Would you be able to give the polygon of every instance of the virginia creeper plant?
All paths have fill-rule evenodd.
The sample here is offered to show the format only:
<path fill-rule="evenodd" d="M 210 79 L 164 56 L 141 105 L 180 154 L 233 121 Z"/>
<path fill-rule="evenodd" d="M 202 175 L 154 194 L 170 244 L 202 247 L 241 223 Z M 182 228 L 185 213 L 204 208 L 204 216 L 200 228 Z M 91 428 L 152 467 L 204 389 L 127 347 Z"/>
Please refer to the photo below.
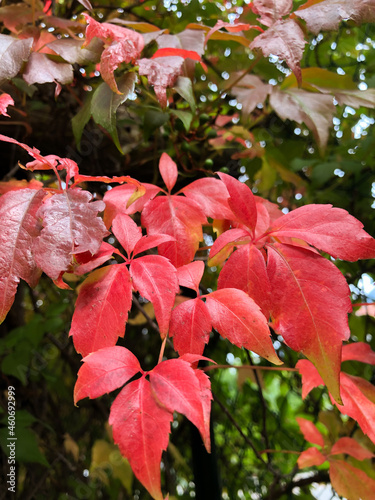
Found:
<path fill-rule="evenodd" d="M 262 366 L 275 372 L 294 370 L 301 375 L 303 399 L 315 388 L 325 385 L 332 407 L 356 422 L 367 442 L 350 435 L 333 438 L 303 416 L 296 419 L 305 440 L 317 446 L 298 452 L 298 467 L 329 466 L 330 481 L 337 494 L 350 499 L 371 499 L 375 488 L 375 475 L 369 464 L 374 455 L 367 443 L 375 443 L 375 389 L 369 380 L 343 372 L 340 364 L 352 360 L 375 366 L 375 353 L 366 342 L 353 342 L 347 317 L 352 310 L 352 293 L 337 263 L 375 258 L 375 242 L 357 218 L 331 204 L 310 203 L 288 211 L 256 194 L 260 190 L 225 167 L 217 170 L 204 149 L 197 151 L 204 161 L 193 166 L 195 140 L 216 151 L 235 145 L 232 160 L 261 158 L 262 166 L 256 182 L 259 186 L 276 173 L 295 186 L 297 174 L 282 168 L 257 139 L 257 132 L 245 126 L 252 119 L 255 127 L 270 114 L 306 127 L 320 155 L 325 154 L 337 105 L 374 108 L 375 89 L 360 90 L 337 72 L 301 65 L 309 38 L 322 32 L 336 32 L 343 21 L 358 24 L 375 20 L 375 1 L 311 0 L 304 2 L 256 0 L 230 12 L 208 24 L 190 21 L 179 31 L 153 24 L 147 2 L 104 15 L 100 6 L 83 0 L 75 17 L 57 17 L 54 2 L 11 3 L 0 8 L 0 19 L 5 27 L 0 37 L 0 79 L 7 91 L 0 96 L 0 113 L 8 118 L 19 97 L 32 101 L 36 87 L 51 84 L 57 103 L 67 91 L 79 100 L 79 108 L 71 123 L 78 148 L 92 120 L 122 154 L 124 148 L 115 115 L 124 103 L 142 114 L 146 141 L 155 136 L 157 166 L 152 183 L 125 173 L 109 176 L 81 172 L 77 158 L 46 154 L 27 142 L 3 134 L 0 138 L 8 147 L 19 146 L 33 159 L 21 166 L 28 174 L 27 180 L 8 179 L 0 184 L 0 317 L 3 322 L 13 305 L 21 279 L 34 289 L 43 273 L 61 290 L 76 288 L 77 296 L 69 334 L 82 363 L 74 389 L 74 403 L 114 393 L 108 415 L 113 438 L 137 478 L 155 500 L 162 500 L 168 492 L 162 487 L 160 466 L 176 412 L 183 415 L 197 428 L 208 453 L 211 449 L 210 415 L 212 400 L 210 374 L 229 368 L 205 355 L 214 334 L 261 359 Z M 204 114 L 194 96 L 216 63 L 209 50 L 227 43 L 246 54 L 246 62 L 224 80 L 217 96 L 211 96 Z M 160 350 L 152 367 L 146 368 L 127 345 L 126 330 L 133 307 L 138 307 L 159 338 Z M 268 57 L 278 60 L 286 76 L 278 81 L 265 81 L 257 68 Z M 296 366 L 288 366 L 275 347 L 276 339 L 301 356 Z M 235 113 L 221 111 L 228 94 L 239 104 Z M 86 77 L 84 103 L 76 93 L 82 74 Z M 268 451 L 255 450 L 257 458 L 272 467 Z M 206 279 L 210 271 L 219 269 L 216 282 L 208 288 Z M 163 125 L 167 130 L 162 148 L 156 144 Z M 147 313 L 141 304 L 150 304 Z M 144 108 L 144 97 L 151 103 Z M 354 457 L 354 464 L 344 456 Z"/>

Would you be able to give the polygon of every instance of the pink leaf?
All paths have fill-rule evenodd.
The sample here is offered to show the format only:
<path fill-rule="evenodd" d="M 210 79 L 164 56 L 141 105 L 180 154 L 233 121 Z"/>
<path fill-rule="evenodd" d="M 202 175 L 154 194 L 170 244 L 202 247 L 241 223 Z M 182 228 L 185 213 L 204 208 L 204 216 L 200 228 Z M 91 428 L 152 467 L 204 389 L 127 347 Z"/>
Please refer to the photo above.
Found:
<path fill-rule="evenodd" d="M 289 14 L 292 8 L 293 4 L 293 0 L 253 0 L 253 11 L 261 16 L 259 20 L 262 24 L 267 26 L 271 26 L 277 21 L 283 17 Z"/>
<path fill-rule="evenodd" d="M 178 172 L 176 164 L 167 153 L 162 153 L 159 163 L 159 170 L 165 184 L 169 192 L 172 190 L 177 180 Z"/>
<path fill-rule="evenodd" d="M 343 346 L 342 353 L 342 362 L 349 360 L 354 360 L 373 365 L 375 365 L 375 352 L 371 349 L 370 345 L 363 342 L 358 342 L 349 344 Z"/>
<path fill-rule="evenodd" d="M 213 326 L 219 333 L 222 336 L 238 347 L 244 347 L 255 352 L 269 361 L 275 364 L 282 364 L 274 350 L 270 336 L 267 320 L 262 313 L 258 305 L 243 291 L 232 288 L 228 288 L 215 291 L 206 296 L 206 305 L 209 311 Z"/>
<path fill-rule="evenodd" d="M 125 327 L 128 315 L 132 302 L 132 292 L 130 276 L 125 264 L 115 264 L 96 270 L 88 276 L 81 286 L 77 300 L 69 335 L 72 336 L 76 350 L 84 356 L 103 348 L 114 346 L 119 338 L 125 335 Z"/>
<path fill-rule="evenodd" d="M 336 258 L 352 261 L 369 258 L 375 258 L 375 240 L 368 234 L 363 229 L 362 223 L 353 217 L 345 210 L 338 208 L 333 208 L 332 205 L 315 205 L 311 204 L 294 210 L 276 220 L 269 230 L 269 234 L 278 237 L 284 236 L 301 239 Z"/>
<path fill-rule="evenodd" d="M 166 88 L 174 85 L 177 79 L 182 73 L 182 67 L 185 60 L 179 56 L 170 56 L 168 57 L 162 57 L 155 59 L 149 59 L 143 58 L 138 61 L 139 69 L 139 75 L 147 76 L 149 83 L 154 86 L 154 89 L 158 99 L 162 107 L 166 107 L 167 103 L 166 92 Z"/>
<path fill-rule="evenodd" d="M 12 106 L 14 106 L 14 101 L 12 97 L 8 94 L 6 93 L 4 93 L 0 95 L 0 114 L 6 116 L 10 117 L 9 116 L 7 113 L 7 107 L 11 105 Z"/>
<path fill-rule="evenodd" d="M 9 35 L 0 34 L 0 81 L 8 80 L 16 76 L 19 72 L 24 62 L 28 60 L 34 40 L 33 38 L 26 38 L 21 40 Z"/>
<path fill-rule="evenodd" d="M 218 173 L 219 177 L 224 183 L 228 191 L 229 195 L 228 203 L 237 220 L 251 230 L 249 231 L 254 231 L 257 220 L 257 213 L 254 196 L 251 190 L 247 185 L 228 175 L 223 173 Z"/>
<path fill-rule="evenodd" d="M 162 451 L 166 450 L 169 440 L 170 424 L 173 419 L 173 414 L 158 404 L 152 394 L 151 384 L 143 377 L 135 381 L 129 383 L 119 394 L 112 405 L 110 414 L 109 422 L 113 429 L 113 436 L 115 443 L 119 445 L 120 451 L 129 461 L 133 471 L 137 478 L 147 489 L 154 500 L 164 500 L 161 492 L 160 473 L 160 466 Z"/>
<path fill-rule="evenodd" d="M 255 75 L 246 75 L 234 86 L 232 90 L 237 99 L 242 105 L 242 113 L 245 118 L 248 117 L 258 104 L 263 104 L 263 103 L 272 90 L 272 86 L 269 84 L 265 84 L 260 78 Z M 233 77 L 237 75 L 236 73 Z"/>
<path fill-rule="evenodd" d="M 364 447 L 354 439 L 349 437 L 342 437 L 333 445 L 330 452 L 330 456 L 340 454 L 347 454 L 357 459 L 358 460 L 362 460 L 374 458 L 374 454 Z"/>
<path fill-rule="evenodd" d="M 316 5 L 313 4 L 306 8 L 303 5 L 294 13 L 299 17 L 305 21 L 309 30 L 315 35 L 326 30 L 337 30 L 342 20 L 352 20 L 358 24 L 365 22 L 375 22 L 375 17 L 373 0 L 326 0 L 320 2 Z"/>
<path fill-rule="evenodd" d="M 239 248 L 231 255 L 221 271 L 218 280 L 218 289 L 227 288 L 236 288 L 244 291 L 257 303 L 265 317 L 269 317 L 271 294 L 271 290 L 266 268 L 265 259 L 261 252 L 254 245 L 245 245 Z"/>
<path fill-rule="evenodd" d="M 132 219 L 128 215 L 124 214 L 118 214 L 114 219 L 112 223 L 112 230 L 117 239 L 129 257 L 138 241 L 142 238 L 142 231 Z"/>
<path fill-rule="evenodd" d="M 19 280 L 23 279 L 32 287 L 36 285 L 41 273 L 34 260 L 32 253 L 32 243 L 39 234 L 40 230 L 37 213 L 46 194 L 43 190 L 22 189 L 22 190 L 11 191 L 1 196 L 0 201 L 0 323 L 4 320 L 13 303 Z"/>
<path fill-rule="evenodd" d="M 302 452 L 299 457 L 297 461 L 299 468 L 303 468 L 322 465 L 326 461 L 326 457 L 316 448 L 312 447 Z"/>
<path fill-rule="evenodd" d="M 84 363 L 79 370 L 76 383 L 74 389 L 74 404 L 85 397 L 96 398 L 112 391 L 122 386 L 131 378 L 142 370 L 137 358 L 126 348 L 119 346 L 111 346 L 92 353 L 82 359 Z"/>
<path fill-rule="evenodd" d="M 324 440 L 322 435 L 315 425 L 309 420 L 297 416 L 296 421 L 298 422 L 301 431 L 306 441 L 324 447 Z"/>
<path fill-rule="evenodd" d="M 205 393 L 203 399 L 201 396 L 201 386 L 200 381 L 196 375 L 199 371 L 193 369 L 189 363 L 180 359 L 171 359 L 158 364 L 150 373 L 150 379 L 152 390 L 155 393 L 157 400 L 171 412 L 176 411 L 186 416 L 199 430 L 208 453 L 210 450 L 210 436 L 209 419 L 205 417 L 210 414 L 211 402 L 212 396 L 207 398 Z M 210 385 L 208 377 L 201 372 L 208 383 L 208 390 L 210 390 Z"/>
<path fill-rule="evenodd" d="M 196 291 L 199 296 L 199 285 L 203 275 L 205 266 L 203 261 L 195 261 L 180 267 L 177 270 L 177 275 L 178 281 L 180 286 L 186 287 Z"/>
<path fill-rule="evenodd" d="M 185 301 L 173 309 L 171 317 L 169 334 L 173 339 L 174 348 L 181 356 L 188 353 L 202 355 L 205 345 L 209 340 L 209 335 L 212 329 L 212 324 L 210 314 L 205 303 L 201 299 L 197 298 L 196 299 Z"/>
<path fill-rule="evenodd" d="M 329 130 L 332 125 L 332 119 L 336 112 L 331 95 L 326 95 L 315 92 L 310 92 L 297 88 L 290 88 L 283 91 L 274 87 L 270 96 L 270 105 L 282 120 L 290 119 L 295 121 L 300 124 L 305 123 L 307 127 L 311 130 L 319 146 L 325 148 L 329 138 Z"/>
<path fill-rule="evenodd" d="M 85 45 L 88 45 L 95 36 L 107 44 L 117 41 L 127 40 L 132 41 L 137 48 L 139 53 L 140 54 L 144 47 L 144 41 L 142 36 L 135 31 L 113 24 L 104 22 L 103 24 L 96 21 L 84 12 L 82 15 L 84 16 L 88 24 L 86 30 L 86 38 Z"/>
<path fill-rule="evenodd" d="M 278 334 L 282 335 L 286 343 L 297 352 L 301 352 L 314 363 L 336 401 L 340 401 L 339 376 L 341 365 L 341 355 L 342 341 L 348 339 L 350 335 L 347 314 L 351 311 L 350 293 L 346 280 L 333 263 L 317 254 L 304 249 L 275 243 L 272 247 L 268 247 L 268 265 L 267 269 L 272 293 L 271 316 L 273 320 L 272 327 Z"/>
<path fill-rule="evenodd" d="M 72 255 L 89 251 L 92 255 L 96 254 L 100 247 L 103 239 L 108 233 L 101 218 L 97 216 L 98 211 L 104 210 L 104 203 L 100 201 L 90 202 L 92 196 L 89 192 L 78 189 L 71 189 L 60 194 L 56 194 L 47 199 L 38 211 L 37 216 L 43 220 L 43 229 L 33 245 L 33 250 L 36 263 L 51 279 L 56 279 L 62 271 L 66 271 L 72 263 Z"/>
<path fill-rule="evenodd" d="M 286 62 L 295 75 L 299 83 L 302 79 L 300 64 L 303 55 L 304 49 L 306 43 L 302 29 L 299 26 L 293 19 L 286 20 L 278 20 L 264 33 L 256 37 L 250 45 L 251 50 L 258 48 L 262 50 L 264 56 L 267 57 L 271 54 L 278 57 Z"/>
<path fill-rule="evenodd" d="M 37 83 L 41 84 L 46 83 L 56 83 L 56 88 L 55 95 L 57 96 L 61 90 L 61 84 L 71 83 L 73 79 L 73 67 L 67 63 L 57 63 L 47 57 L 47 55 L 40 53 L 34 52 L 30 55 L 26 69 L 23 74 L 23 79 L 30 85 Z"/>
<path fill-rule="evenodd" d="M 205 45 L 207 42 L 215 32 L 222 28 L 224 28 L 231 33 L 235 33 L 249 30 L 250 29 L 254 29 L 263 32 L 264 30 L 258 26 L 256 26 L 244 23 L 237 23 L 233 24 L 228 22 L 223 22 L 222 20 L 218 20 L 214 27 L 209 30 L 205 38 Z"/>
<path fill-rule="evenodd" d="M 130 267 L 130 274 L 132 278 L 134 287 L 139 293 L 153 304 L 156 318 L 162 337 L 164 337 L 168 331 L 170 317 L 172 308 L 175 300 L 175 296 L 179 290 L 175 268 L 167 259 L 161 256 L 151 255 L 147 255 L 132 261 Z"/>

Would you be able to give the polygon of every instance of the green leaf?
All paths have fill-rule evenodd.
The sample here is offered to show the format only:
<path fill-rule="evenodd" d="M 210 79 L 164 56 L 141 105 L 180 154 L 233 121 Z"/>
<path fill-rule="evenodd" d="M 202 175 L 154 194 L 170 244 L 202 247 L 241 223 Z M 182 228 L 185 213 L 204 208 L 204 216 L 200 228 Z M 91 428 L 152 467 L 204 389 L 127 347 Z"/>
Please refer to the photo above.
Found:
<path fill-rule="evenodd" d="M 170 110 L 170 113 L 173 114 L 179 118 L 182 122 L 186 130 L 186 132 L 188 132 L 190 128 L 193 116 L 192 113 L 186 111 L 176 110 Z"/>
<path fill-rule="evenodd" d="M 85 102 L 85 103 L 78 113 L 72 118 L 72 128 L 74 136 L 78 150 L 80 150 L 80 145 L 83 131 L 86 125 L 91 117 L 91 108 L 92 94 L 90 94 Z"/>
<path fill-rule="evenodd" d="M 191 80 L 187 77 L 180 76 L 177 80 L 176 84 L 173 89 L 182 97 L 187 101 L 193 113 L 195 113 L 196 109 L 196 103 Z"/>
<path fill-rule="evenodd" d="M 154 131 L 166 123 L 169 119 L 169 114 L 164 112 L 151 109 L 147 109 L 144 115 L 144 136 L 146 140 L 149 138 Z"/>
<path fill-rule="evenodd" d="M 15 437 L 18 437 L 15 441 L 15 457 L 18 462 L 35 463 L 39 463 L 45 466 L 49 467 L 49 464 L 44 454 L 39 449 L 37 437 L 34 431 L 26 427 L 16 425 L 15 430 Z M 6 439 L 9 437 L 8 428 L 6 427 L 0 429 L 0 445 L 6 455 L 9 456 L 11 449 L 7 446 L 14 441 Z"/>
<path fill-rule="evenodd" d="M 116 146 L 121 153 L 123 153 L 119 141 L 116 125 L 116 112 L 119 106 L 126 101 L 129 96 L 134 92 L 134 86 L 137 78 L 135 73 L 129 72 L 122 76 L 118 81 L 118 88 L 121 94 L 117 94 L 113 92 L 108 85 L 104 82 L 97 88 L 93 95 L 91 103 L 91 113 L 93 118 L 96 123 L 106 129 L 111 135 Z"/>

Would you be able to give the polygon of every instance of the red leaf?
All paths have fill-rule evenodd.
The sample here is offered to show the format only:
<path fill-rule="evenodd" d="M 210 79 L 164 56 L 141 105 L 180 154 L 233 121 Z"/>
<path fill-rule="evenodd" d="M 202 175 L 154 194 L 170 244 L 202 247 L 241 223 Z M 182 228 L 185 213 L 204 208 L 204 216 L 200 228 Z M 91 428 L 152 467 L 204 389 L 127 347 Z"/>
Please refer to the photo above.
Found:
<path fill-rule="evenodd" d="M 172 190 L 176 182 L 178 175 L 177 165 L 176 164 L 167 153 L 164 152 L 161 156 L 159 163 L 159 170 L 165 184 L 169 192 Z"/>
<path fill-rule="evenodd" d="M 142 238 L 142 231 L 132 219 L 128 215 L 124 214 L 118 214 L 114 219 L 112 223 L 112 230 L 117 239 L 129 257 L 138 241 Z"/>
<path fill-rule="evenodd" d="M 128 40 L 134 43 L 138 50 L 139 54 L 140 54 L 144 47 L 144 38 L 138 33 L 136 31 L 109 23 L 100 23 L 95 20 L 85 13 L 81 14 L 84 16 L 88 24 L 86 30 L 86 36 L 85 47 L 89 44 L 94 37 L 99 38 L 107 44 L 117 41 Z"/>
<path fill-rule="evenodd" d="M 263 32 L 264 30 L 258 26 L 242 23 L 237 23 L 233 24 L 228 22 L 223 22 L 222 20 L 218 20 L 214 27 L 209 30 L 205 38 L 205 45 L 207 42 L 215 32 L 222 28 L 224 28 L 231 33 L 235 33 L 249 30 L 250 29 L 254 29 Z"/>
<path fill-rule="evenodd" d="M 162 107 L 166 107 L 167 103 L 166 90 L 167 87 L 172 87 L 175 83 L 177 79 L 182 73 L 182 67 L 185 60 L 179 56 L 171 56 L 169 57 L 161 57 L 156 59 L 147 59 L 145 58 L 138 60 L 139 70 L 139 75 L 147 76 L 149 83 L 154 86 L 155 93 Z"/>
<path fill-rule="evenodd" d="M 155 234 L 156 235 L 143 236 L 137 243 L 134 248 L 133 255 L 135 256 L 140 253 L 144 252 L 152 248 L 157 247 L 167 242 L 174 241 L 174 238 L 168 235 L 160 234 L 159 235 Z"/>
<path fill-rule="evenodd" d="M 343 405 L 335 403 L 340 412 L 356 420 L 364 433 L 375 443 L 375 387 L 369 382 L 359 377 L 352 376 L 345 373 L 341 373 L 340 381 L 341 383 L 341 393 Z"/>
<path fill-rule="evenodd" d="M 36 285 L 41 273 L 34 260 L 32 253 L 32 244 L 40 231 L 37 214 L 38 210 L 41 205 L 46 193 L 42 190 L 21 189 L 4 194 L 0 199 L 0 323 L 4 320 L 13 303 L 19 280 L 23 279 L 32 287 Z"/>
<path fill-rule="evenodd" d="M 237 246 L 250 243 L 251 239 L 251 236 L 248 230 L 240 228 L 233 228 L 235 229 L 230 229 L 221 234 L 215 241 L 210 250 L 208 265 L 210 266 L 214 266 L 221 263 L 226 260 L 233 251 L 235 246 Z"/>
<path fill-rule="evenodd" d="M 332 460 L 330 463 L 330 477 L 332 486 L 339 495 L 348 499 L 374 500 L 375 480 L 371 478 L 363 471 L 342 460 Z"/>
<path fill-rule="evenodd" d="M 73 255 L 89 251 L 93 256 L 97 253 L 104 237 L 108 234 L 101 218 L 97 216 L 98 211 L 104 210 L 104 203 L 100 201 L 90 202 L 92 196 L 89 192 L 78 189 L 70 189 L 60 194 L 56 194 L 47 199 L 38 211 L 37 216 L 43 220 L 43 229 L 33 245 L 33 250 L 36 263 L 45 273 L 53 279 L 57 279 L 60 273 L 67 270 L 72 262 Z"/>
<path fill-rule="evenodd" d="M 324 440 L 322 435 L 315 425 L 309 420 L 297 416 L 296 421 L 298 422 L 301 431 L 306 441 L 324 447 Z"/>
<path fill-rule="evenodd" d="M 313 205 L 313 204 L 298 208 L 284 215 L 275 221 L 269 230 L 269 234 L 278 237 L 284 236 L 301 239 L 336 258 L 352 261 L 362 259 L 375 258 L 375 240 L 363 230 L 363 224 L 353 217 L 345 210 L 338 208 L 333 208 L 332 205 Z"/>
<path fill-rule="evenodd" d="M 354 360 L 373 365 L 375 365 L 375 352 L 371 349 L 370 345 L 363 342 L 357 342 L 343 346 L 342 353 L 342 362 L 349 360 Z"/>
<path fill-rule="evenodd" d="M 269 319 L 270 313 L 270 306 L 271 290 L 266 268 L 265 260 L 261 252 L 254 245 L 245 245 L 236 250 L 228 259 L 219 275 L 217 289 L 228 288 L 236 288 L 242 290 L 246 293 L 257 303 L 265 317 Z"/>
<path fill-rule="evenodd" d="M 130 276 L 125 264 L 118 264 L 105 267 L 92 272 L 81 285 L 72 321 L 71 329 L 69 335 L 73 336 L 73 340 L 76 350 L 84 356 L 103 348 L 115 346 L 118 337 L 123 337 L 125 333 L 125 327 L 128 315 L 132 302 L 132 292 Z"/>
<path fill-rule="evenodd" d="M 76 254 L 75 258 L 78 264 L 74 271 L 74 275 L 82 275 L 87 273 L 98 267 L 111 258 L 114 253 L 120 253 L 117 249 L 111 245 L 103 241 L 98 252 L 94 256 L 89 252 L 82 253 L 80 254 Z"/>
<path fill-rule="evenodd" d="M 0 194 L 2 195 L 10 191 L 21 190 L 26 188 L 36 190 L 43 188 L 43 183 L 34 179 L 28 181 L 25 179 L 20 180 L 12 179 L 8 181 L 0 181 Z"/>
<path fill-rule="evenodd" d="M 300 62 L 302 58 L 306 41 L 305 41 L 303 32 L 297 23 L 292 19 L 276 21 L 266 32 L 256 37 L 250 45 L 250 49 L 253 50 L 257 48 L 261 49 L 265 57 L 272 55 L 277 56 L 286 62 L 295 75 L 298 82 L 302 81 Z"/>
<path fill-rule="evenodd" d="M 355 439 L 348 437 L 342 437 L 333 445 L 330 452 L 330 456 L 341 454 L 347 454 L 359 460 L 363 460 L 373 458 L 374 454 L 365 448 L 359 443 Z"/>
<path fill-rule="evenodd" d="M 158 404 L 152 394 L 150 383 L 143 377 L 126 385 L 117 397 L 112 405 L 109 419 L 109 423 L 113 428 L 113 436 L 115 443 L 119 445 L 120 451 L 129 461 L 133 471 L 140 482 L 146 487 L 153 499 L 158 500 L 163 500 L 160 481 L 160 466 L 162 451 L 167 448 L 171 423 L 173 419 L 173 414 Z"/>
<path fill-rule="evenodd" d="M 253 11 L 261 16 L 259 20 L 263 25 L 270 26 L 283 17 L 289 14 L 292 8 L 293 4 L 293 0 L 253 0 Z"/>
<path fill-rule="evenodd" d="M 316 5 L 312 5 L 307 8 L 303 5 L 294 13 L 299 17 L 305 21 L 309 30 L 315 35 L 326 30 L 337 30 L 339 25 L 342 20 L 352 20 L 358 24 L 365 22 L 375 22 L 375 17 L 373 0 L 326 0 L 320 2 Z"/>
<path fill-rule="evenodd" d="M 228 203 L 237 220 L 253 231 L 255 230 L 257 219 L 257 211 L 254 196 L 251 190 L 247 185 L 228 175 L 223 173 L 218 173 L 219 177 L 224 183 L 230 196 L 228 200 Z"/>
<path fill-rule="evenodd" d="M 81 360 L 84 362 L 78 372 L 77 381 L 74 388 L 74 402 L 75 404 L 80 400 L 86 397 L 93 399 L 115 390 L 123 385 L 130 379 L 139 372 L 143 373 L 137 358 L 126 348 L 119 346 L 111 346 L 113 347 L 104 348 L 90 354 Z"/>
<path fill-rule="evenodd" d="M 211 317 L 205 303 L 201 299 L 197 298 L 196 299 L 185 301 L 173 309 L 171 317 L 169 334 L 173 339 L 174 348 L 181 356 L 188 353 L 202 355 L 205 345 L 209 340 L 209 335 L 212 329 Z"/>
<path fill-rule="evenodd" d="M 139 293 L 153 304 L 156 318 L 162 337 L 164 337 L 168 331 L 170 317 L 172 308 L 175 300 L 175 296 L 179 290 L 175 268 L 167 259 L 161 256 L 151 255 L 147 255 L 132 261 L 130 267 L 130 274 L 132 278 L 134 287 Z"/>
<path fill-rule="evenodd" d="M 334 264 L 316 253 L 304 249 L 275 243 L 275 245 L 268 248 L 268 272 L 272 293 L 271 316 L 273 320 L 272 327 L 278 334 L 282 335 L 286 343 L 294 350 L 302 353 L 314 363 L 336 401 L 340 401 L 339 378 L 341 363 L 341 356 L 342 340 L 348 340 L 350 334 L 347 315 L 351 310 L 350 293 L 346 280 Z"/>
<path fill-rule="evenodd" d="M 12 97 L 8 94 L 7 93 L 3 93 L 0 97 L 0 114 L 6 116 L 10 117 L 9 116 L 7 113 L 7 107 L 11 105 L 14 106 L 14 101 Z"/>
<path fill-rule="evenodd" d="M 45 54 L 34 52 L 30 56 L 27 66 L 23 74 L 24 81 L 30 85 L 37 83 L 42 84 L 52 82 L 56 83 L 55 95 L 57 96 L 61 90 L 61 84 L 71 83 L 73 79 L 73 68 L 71 64 L 65 63 L 57 63 L 49 58 Z"/>
<path fill-rule="evenodd" d="M 206 448 L 210 453 L 210 438 L 209 417 L 212 397 L 210 391 L 210 385 L 208 377 L 202 372 L 203 377 L 207 382 L 207 387 L 204 388 L 202 399 L 201 388 L 201 382 L 197 377 L 198 370 L 194 370 L 188 362 L 180 359 L 171 359 L 158 364 L 150 373 L 150 379 L 152 390 L 155 393 L 157 400 L 171 412 L 176 411 L 186 416 L 199 430 Z M 207 397 L 207 388 L 211 397 Z"/>
<path fill-rule="evenodd" d="M 234 215 L 228 204 L 228 191 L 220 180 L 212 178 L 202 178 L 204 179 L 199 179 L 189 184 L 180 191 L 188 198 L 191 199 L 197 203 L 202 209 L 207 217 L 210 217 L 214 219 L 233 219 Z"/>
<path fill-rule="evenodd" d="M 142 225 L 146 227 L 148 235 L 157 234 L 167 234 L 173 237 L 175 241 L 161 245 L 158 249 L 160 255 L 164 256 L 170 260 L 174 266 L 178 267 L 186 264 L 192 261 L 199 246 L 199 242 L 203 239 L 202 224 L 206 224 L 207 220 L 200 206 L 193 201 L 181 196 L 169 195 L 165 197 L 161 196 L 149 201 L 145 206 L 142 215 Z"/>
<path fill-rule="evenodd" d="M 261 312 L 258 306 L 244 291 L 232 288 L 215 291 L 206 296 L 206 305 L 209 311 L 211 318 L 213 327 L 225 338 L 238 347 L 244 347 L 255 352 L 269 361 L 276 364 L 282 364 L 274 350 L 270 336 L 267 320 Z"/>
<path fill-rule="evenodd" d="M 321 385 L 325 385 L 325 384 L 319 373 L 315 367 L 310 361 L 302 359 L 297 362 L 296 366 L 302 378 L 302 399 L 305 399 L 311 390 Z"/>
<path fill-rule="evenodd" d="M 203 275 L 205 266 L 203 261 L 195 261 L 180 267 L 177 270 L 177 276 L 179 285 L 195 290 L 199 296 L 199 285 Z"/>
<path fill-rule="evenodd" d="M 103 200 L 105 202 L 106 206 L 104 213 L 104 221 L 108 229 L 110 227 L 115 216 L 119 213 L 124 213 L 130 215 L 137 212 L 141 212 L 144 206 L 150 199 L 155 197 L 160 190 L 160 188 L 151 184 L 141 184 L 145 190 L 145 194 L 136 200 L 131 204 L 128 203 L 134 193 L 135 193 L 136 189 L 133 185 L 125 184 L 127 185 L 117 186 L 105 193 Z"/>
<path fill-rule="evenodd" d="M 312 447 L 302 452 L 299 457 L 297 461 L 299 468 L 303 468 L 322 465 L 327 459 L 317 448 Z"/>

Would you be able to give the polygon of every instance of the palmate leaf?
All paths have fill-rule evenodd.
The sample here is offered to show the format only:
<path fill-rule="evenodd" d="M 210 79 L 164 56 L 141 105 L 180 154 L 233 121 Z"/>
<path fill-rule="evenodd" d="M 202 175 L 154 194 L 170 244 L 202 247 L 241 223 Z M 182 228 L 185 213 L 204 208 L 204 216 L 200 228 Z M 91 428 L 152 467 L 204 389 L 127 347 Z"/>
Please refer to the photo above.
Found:
<path fill-rule="evenodd" d="M 39 220 L 37 214 L 46 194 L 44 190 L 23 189 L 10 191 L 0 197 L 0 323 L 4 320 L 13 303 L 19 280 L 23 279 L 31 286 L 35 286 L 40 276 L 41 272 L 34 259 L 32 252 L 33 242 L 40 232 Z"/>
<path fill-rule="evenodd" d="M 119 338 L 125 335 L 125 327 L 128 315 L 132 302 L 132 287 L 129 273 L 125 264 L 119 264 L 105 267 L 92 272 L 81 285 L 69 335 L 73 337 L 75 349 L 84 356 L 103 348 L 114 346 Z"/>
<path fill-rule="evenodd" d="M 350 294 L 348 286 L 344 277 L 332 262 L 309 250 L 276 243 L 268 248 L 268 264 L 267 269 L 272 292 L 271 313 L 273 329 L 284 338 L 285 342 L 294 350 L 302 353 L 314 363 L 336 401 L 340 401 L 339 377 L 341 362 L 342 341 L 349 339 L 350 334 L 347 315 L 351 308 Z"/>
<path fill-rule="evenodd" d="M 278 20 L 287 15 L 291 11 L 293 4 L 292 0 L 253 0 L 253 11 L 261 16 L 259 20 L 261 23 L 267 26 L 271 26 L 273 24 Z"/>

